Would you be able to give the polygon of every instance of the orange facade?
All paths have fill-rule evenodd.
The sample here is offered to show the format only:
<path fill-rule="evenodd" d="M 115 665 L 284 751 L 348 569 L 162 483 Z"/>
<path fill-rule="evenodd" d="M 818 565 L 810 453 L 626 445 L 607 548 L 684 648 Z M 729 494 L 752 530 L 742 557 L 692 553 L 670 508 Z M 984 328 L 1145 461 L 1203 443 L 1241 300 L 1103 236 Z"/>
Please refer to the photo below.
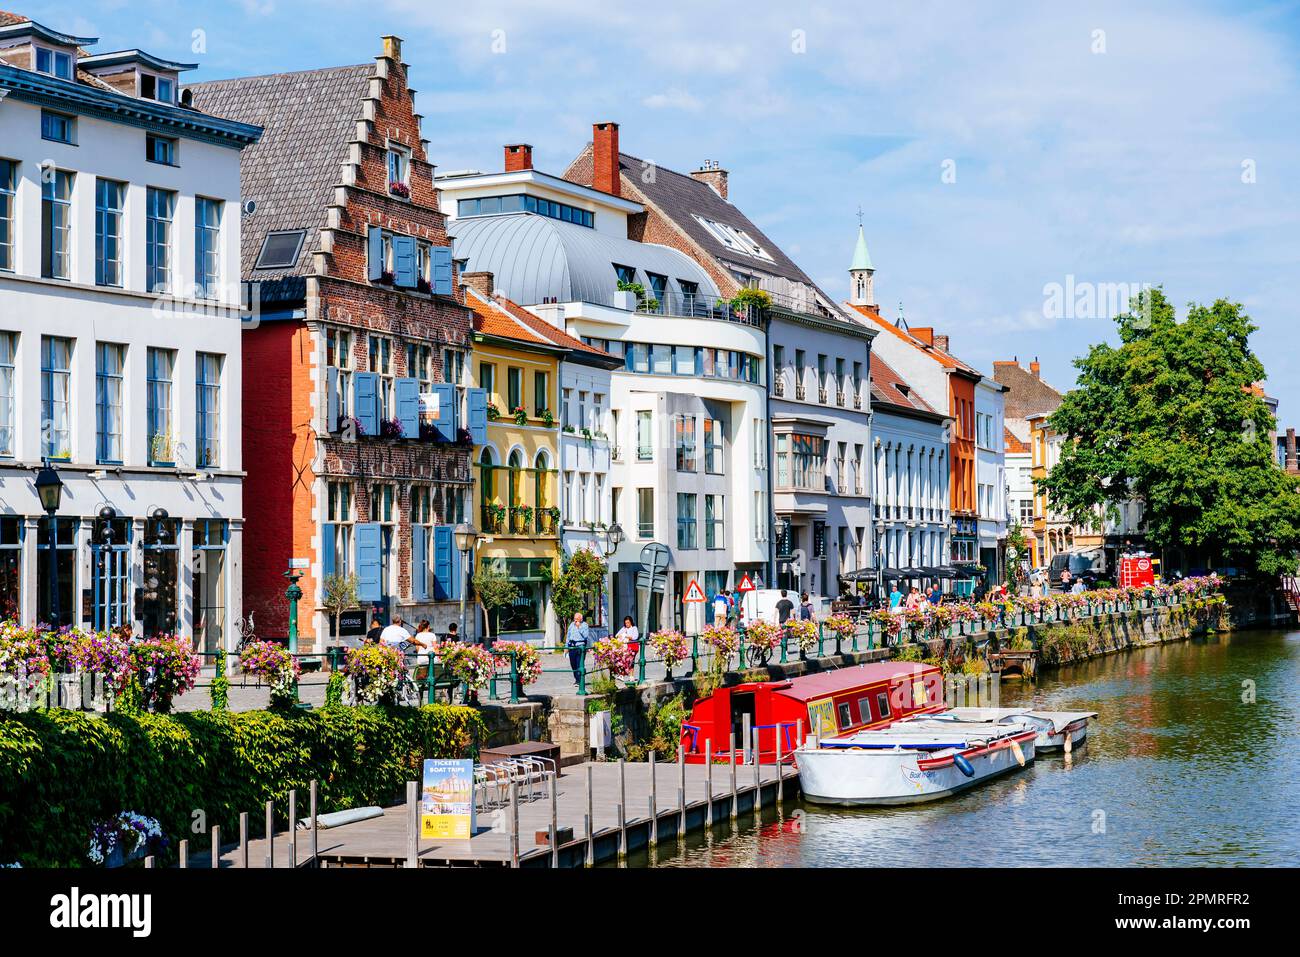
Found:
<path fill-rule="evenodd" d="M 948 375 L 950 408 L 949 412 L 954 420 L 950 459 L 951 465 L 950 495 L 951 509 L 954 515 L 975 515 L 977 510 L 976 491 L 975 387 L 977 380 L 954 370 Z"/>

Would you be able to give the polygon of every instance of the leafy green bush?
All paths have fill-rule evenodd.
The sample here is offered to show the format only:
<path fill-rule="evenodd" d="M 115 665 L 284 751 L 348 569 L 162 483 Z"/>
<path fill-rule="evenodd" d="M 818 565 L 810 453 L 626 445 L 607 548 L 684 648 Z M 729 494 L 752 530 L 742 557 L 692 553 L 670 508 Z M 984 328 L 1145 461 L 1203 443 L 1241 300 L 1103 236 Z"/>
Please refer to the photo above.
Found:
<path fill-rule="evenodd" d="M 181 837 L 194 839 L 196 811 L 229 834 L 236 833 L 239 812 L 250 812 L 255 821 L 267 800 L 275 800 L 283 821 L 289 789 L 297 788 L 303 808 L 311 779 L 317 779 L 321 812 L 388 802 L 398 796 L 406 780 L 416 780 L 424 757 L 474 757 L 487 732 L 478 713 L 470 708 L 435 705 L 416 708 L 342 707 L 309 711 L 199 712 L 171 715 L 113 713 L 103 716 L 64 710 L 33 711 L 0 716 L 0 862 L 42 866 L 84 864 L 92 823 L 129 810 L 157 819 L 174 846 Z"/>

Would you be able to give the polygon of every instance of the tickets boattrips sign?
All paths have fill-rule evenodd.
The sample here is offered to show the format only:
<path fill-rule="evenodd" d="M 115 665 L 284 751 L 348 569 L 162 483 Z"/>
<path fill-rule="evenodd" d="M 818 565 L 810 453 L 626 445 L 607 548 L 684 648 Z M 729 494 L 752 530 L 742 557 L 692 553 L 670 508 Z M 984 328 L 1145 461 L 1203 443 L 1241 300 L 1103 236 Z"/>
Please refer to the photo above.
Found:
<path fill-rule="evenodd" d="M 476 825 L 473 789 L 473 762 L 469 760 L 447 759 L 430 759 L 424 761 L 421 800 L 421 837 L 427 839 L 470 839 L 474 833 Z"/>

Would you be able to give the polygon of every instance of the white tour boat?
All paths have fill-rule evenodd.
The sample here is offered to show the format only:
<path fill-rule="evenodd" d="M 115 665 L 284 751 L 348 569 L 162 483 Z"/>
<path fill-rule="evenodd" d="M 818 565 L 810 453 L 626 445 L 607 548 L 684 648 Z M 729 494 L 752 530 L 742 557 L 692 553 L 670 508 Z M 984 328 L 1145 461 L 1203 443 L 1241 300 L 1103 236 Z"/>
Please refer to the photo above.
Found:
<path fill-rule="evenodd" d="M 962 721 L 952 717 L 928 715 L 905 719 L 883 728 L 852 733 L 819 741 L 810 739 L 794 752 L 803 796 L 812 803 L 842 805 L 885 805 L 918 803 L 946 797 L 1001 774 L 1023 767 L 1034 759 L 1039 729 L 1011 718 L 1005 721 Z"/>
<path fill-rule="evenodd" d="M 1023 708 L 995 708 L 964 707 L 954 708 L 931 717 L 939 720 L 949 715 L 962 722 L 990 722 L 994 723 L 1015 722 L 1032 726 L 1039 731 L 1035 744 L 1037 752 L 1061 750 L 1067 753 L 1086 742 L 1089 720 L 1099 717 L 1097 712 L 1047 711 Z"/>

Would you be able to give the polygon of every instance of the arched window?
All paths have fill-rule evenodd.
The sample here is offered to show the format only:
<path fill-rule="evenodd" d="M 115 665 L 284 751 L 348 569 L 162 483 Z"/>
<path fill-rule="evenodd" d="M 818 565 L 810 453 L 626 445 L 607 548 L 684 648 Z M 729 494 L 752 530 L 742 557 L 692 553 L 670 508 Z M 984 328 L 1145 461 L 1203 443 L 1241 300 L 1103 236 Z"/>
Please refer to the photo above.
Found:
<path fill-rule="evenodd" d="M 539 532 L 551 527 L 549 517 L 544 518 L 542 514 L 543 510 L 550 507 L 553 501 L 551 486 L 551 474 L 550 457 L 547 450 L 543 449 L 538 451 L 534 461 L 534 507 L 536 515 L 536 527 Z"/>

